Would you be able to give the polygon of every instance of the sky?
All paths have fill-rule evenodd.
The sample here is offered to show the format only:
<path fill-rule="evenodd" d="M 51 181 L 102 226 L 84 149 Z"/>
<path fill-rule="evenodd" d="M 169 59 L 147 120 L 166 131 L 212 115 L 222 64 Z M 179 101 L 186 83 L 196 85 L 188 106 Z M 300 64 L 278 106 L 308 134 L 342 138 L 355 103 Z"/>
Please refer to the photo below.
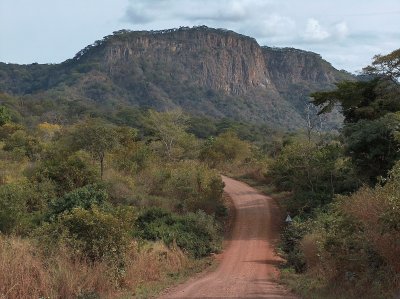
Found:
<path fill-rule="evenodd" d="M 120 29 L 141 30 L 154 30 L 203 25 L 216 28 L 224 28 L 256 38 L 260 45 L 279 47 L 293 47 L 318 53 L 336 68 L 356 72 L 371 63 L 373 56 L 377 54 L 386 54 L 400 47 L 400 0 L 172 0 L 0 0 L 0 62 L 25 64 L 34 63 L 58 63 L 73 57 L 78 51 L 97 40 Z"/>

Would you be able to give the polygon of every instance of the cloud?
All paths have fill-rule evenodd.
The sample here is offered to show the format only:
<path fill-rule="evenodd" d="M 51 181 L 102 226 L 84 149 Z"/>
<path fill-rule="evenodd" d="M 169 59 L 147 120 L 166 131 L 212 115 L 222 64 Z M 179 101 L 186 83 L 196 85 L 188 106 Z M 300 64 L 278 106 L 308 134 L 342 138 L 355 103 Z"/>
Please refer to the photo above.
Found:
<path fill-rule="evenodd" d="M 217 28 L 226 28 L 255 38 L 262 45 L 284 47 L 294 47 L 319 53 L 336 67 L 352 71 L 361 68 L 370 62 L 370 58 L 375 54 L 390 52 L 383 50 L 392 46 L 391 51 L 395 42 L 389 43 L 382 41 L 387 40 L 395 41 L 395 37 L 389 37 L 390 29 L 394 26 L 379 27 L 372 25 L 377 23 L 377 18 L 387 18 L 400 25 L 394 15 L 379 16 L 375 12 L 372 16 L 369 11 L 376 12 L 378 5 L 365 5 L 363 10 L 356 17 L 348 14 L 359 6 L 345 0 L 336 0 L 335 4 L 318 3 L 308 0 L 301 2 L 294 0 L 281 1 L 277 0 L 162 0 L 128 0 L 129 4 L 124 15 L 124 21 L 129 29 L 138 30 L 165 29 L 174 27 L 204 25 Z M 380 0 L 394 3 L 399 0 Z M 366 22 L 370 17 L 375 19 L 370 23 Z M 364 53 L 360 54 L 360 48 L 364 47 Z M 379 24 L 385 24 L 382 20 Z M 342 8 L 346 4 L 346 9 Z"/>
<path fill-rule="evenodd" d="M 307 24 L 306 29 L 304 35 L 305 40 L 312 41 L 321 41 L 325 40 L 331 36 L 331 34 L 320 25 L 319 21 L 313 18 L 311 18 L 307 20 Z"/>
<path fill-rule="evenodd" d="M 343 39 L 347 37 L 349 33 L 349 30 L 346 22 L 341 22 L 335 25 L 336 32 L 335 32 L 338 38 Z"/>
<path fill-rule="evenodd" d="M 124 20 L 132 24 L 145 24 L 151 22 L 153 19 L 151 15 L 146 11 L 138 7 L 135 7 L 131 6 L 129 7 L 128 7 L 123 18 L 123 20 Z"/>

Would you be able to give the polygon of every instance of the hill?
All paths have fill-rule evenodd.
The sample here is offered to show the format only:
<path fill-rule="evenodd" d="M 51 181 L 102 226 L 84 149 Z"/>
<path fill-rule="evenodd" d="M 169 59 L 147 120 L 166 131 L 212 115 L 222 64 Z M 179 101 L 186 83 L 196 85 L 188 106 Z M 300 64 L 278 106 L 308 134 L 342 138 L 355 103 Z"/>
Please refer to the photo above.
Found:
<path fill-rule="evenodd" d="M 306 106 L 310 92 L 332 88 L 334 83 L 343 79 L 353 78 L 346 72 L 337 70 L 317 54 L 291 48 L 280 48 L 262 47 L 252 38 L 228 30 L 211 28 L 202 26 L 191 28 L 187 27 L 158 31 L 134 31 L 122 30 L 105 37 L 77 53 L 75 57 L 60 64 L 41 64 L 21 65 L 0 63 L 0 90 L 3 94 L 2 101 L 7 103 L 5 94 L 9 94 L 25 104 L 18 108 L 23 117 L 36 121 L 61 121 L 68 122 L 85 114 L 109 116 L 132 107 L 147 109 L 165 110 L 180 107 L 190 114 L 218 119 L 227 118 L 250 123 L 264 124 L 277 128 L 293 129 L 304 126 L 306 115 Z M 336 124 L 341 121 L 334 117 L 332 122 Z"/>

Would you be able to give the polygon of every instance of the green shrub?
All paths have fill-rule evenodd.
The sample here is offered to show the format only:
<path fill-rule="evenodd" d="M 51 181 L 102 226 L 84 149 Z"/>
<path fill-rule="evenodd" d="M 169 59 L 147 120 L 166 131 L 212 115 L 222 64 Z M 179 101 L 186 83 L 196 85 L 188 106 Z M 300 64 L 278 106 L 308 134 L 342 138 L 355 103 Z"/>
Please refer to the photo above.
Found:
<path fill-rule="evenodd" d="M 37 138 L 33 137 L 23 130 L 18 130 L 13 133 L 5 140 L 4 149 L 6 151 L 23 153 L 27 157 L 32 160 L 37 160 L 40 156 L 43 149 L 42 145 Z"/>
<path fill-rule="evenodd" d="M 74 208 L 78 208 L 89 209 L 93 205 L 101 206 L 107 201 L 108 195 L 104 188 L 98 185 L 86 185 L 86 186 L 76 189 L 66 194 L 62 197 L 58 199 L 52 204 L 51 209 L 52 209 L 51 213 L 54 215 L 60 214 L 66 211 L 70 211 Z"/>
<path fill-rule="evenodd" d="M 293 191 L 294 194 L 292 198 L 286 202 L 289 212 L 295 215 L 310 215 L 314 209 L 324 206 L 332 201 L 335 194 L 348 193 L 356 189 L 358 185 L 352 168 L 348 159 L 343 158 L 342 154 L 343 150 L 342 146 L 338 143 L 333 142 L 325 145 L 318 145 L 307 142 L 295 142 L 284 147 L 282 151 L 275 160 L 271 163 L 270 168 L 267 174 L 278 189 L 286 191 Z"/>
<path fill-rule="evenodd" d="M 24 185 L 16 184 L 9 184 L 0 186 L 0 232 L 5 234 L 18 233 L 25 231 L 27 226 L 28 218 L 28 213 L 27 202 L 29 195 L 29 191 Z"/>
<path fill-rule="evenodd" d="M 219 167 L 226 163 L 239 163 L 243 161 L 251 156 L 250 145 L 246 142 L 238 138 L 237 134 L 232 131 L 228 131 L 221 134 L 215 138 L 211 138 L 205 143 L 203 148 L 200 154 L 200 159 L 206 163 L 213 168 Z"/>
<path fill-rule="evenodd" d="M 80 207 L 76 207 L 59 215 L 50 222 L 46 222 L 36 229 L 32 234 L 39 243 L 42 249 L 46 253 L 50 253 L 55 252 L 64 246 L 78 259 L 88 260 L 92 262 L 105 260 L 113 263 L 115 267 L 120 267 L 124 260 L 124 255 L 130 243 L 133 224 L 135 220 L 135 214 L 133 208 L 129 207 L 121 207 L 105 210 L 94 205 L 87 209 Z"/>
<path fill-rule="evenodd" d="M 142 239 L 154 241 L 161 240 L 168 245 L 172 245 L 174 242 L 182 249 L 188 252 L 196 258 L 206 256 L 212 253 L 220 250 L 221 236 L 217 224 L 213 218 L 203 212 L 191 213 L 184 215 L 177 215 L 158 208 L 150 208 L 142 212 L 139 216 L 136 222 L 135 231 L 136 236 Z"/>
<path fill-rule="evenodd" d="M 33 181 L 51 180 L 56 184 L 58 193 L 62 195 L 63 194 L 86 185 L 98 182 L 98 173 L 91 163 L 89 161 L 88 157 L 83 153 L 79 152 L 65 157 L 61 151 L 60 153 L 51 154 L 34 169 L 30 175 Z"/>
<path fill-rule="evenodd" d="M 200 162 L 190 160 L 167 164 L 166 166 L 154 165 L 146 170 L 142 175 L 142 180 L 148 194 L 152 196 L 158 196 L 168 198 L 172 206 L 170 208 L 178 212 L 194 212 L 201 210 L 209 214 L 213 214 L 223 210 L 222 194 L 224 185 L 220 176 L 215 170 L 212 170 Z"/>
<path fill-rule="evenodd" d="M 218 173 L 210 169 L 203 164 L 193 161 L 183 161 L 170 170 L 168 178 L 164 184 L 163 191 L 170 197 L 177 199 L 178 203 L 178 210 L 186 212 L 196 212 L 197 210 L 201 210 L 209 214 L 215 213 L 223 206 L 222 199 L 222 194 L 224 185 Z"/>
<path fill-rule="evenodd" d="M 128 208 L 118 210 L 113 213 L 100 210 L 98 207 L 94 206 L 88 210 L 78 207 L 74 208 L 69 212 L 62 214 L 58 221 L 58 224 L 63 232 L 64 240 L 69 248 L 71 248 L 77 255 L 92 261 L 104 260 L 108 260 L 116 262 L 121 262 L 130 242 L 130 233 L 131 225 L 134 220 L 134 214 L 132 209 Z"/>
<path fill-rule="evenodd" d="M 315 213 L 315 217 L 311 220 L 301 222 L 296 220 L 284 231 L 282 239 L 282 248 L 290 266 L 301 272 L 307 270 L 309 277 L 324 281 L 324 285 L 330 285 L 334 283 L 344 286 L 361 297 L 374 298 L 391 298 L 396 290 L 400 288 L 400 260 L 399 256 L 400 246 L 398 241 L 400 237 L 399 227 L 400 217 L 400 162 L 398 162 L 383 185 L 378 185 L 374 188 L 364 187 L 349 196 L 340 196 L 326 209 Z"/>
<path fill-rule="evenodd" d="M 282 252 L 285 259 L 288 267 L 294 268 L 296 272 L 303 272 L 306 268 L 306 264 L 304 255 L 301 249 L 301 242 L 304 236 L 309 232 L 310 228 L 309 229 L 310 223 L 306 221 L 303 221 L 296 217 L 293 221 L 284 228 L 281 234 L 280 242 L 279 247 Z"/>

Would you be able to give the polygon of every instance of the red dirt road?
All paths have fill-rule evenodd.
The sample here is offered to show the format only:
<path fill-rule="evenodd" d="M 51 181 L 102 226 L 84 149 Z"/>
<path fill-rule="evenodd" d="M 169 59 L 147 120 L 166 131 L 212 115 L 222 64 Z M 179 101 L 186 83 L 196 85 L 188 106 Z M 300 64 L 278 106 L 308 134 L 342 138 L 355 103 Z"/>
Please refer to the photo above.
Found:
<path fill-rule="evenodd" d="M 161 298 L 293 298 L 297 298 L 272 280 L 278 273 L 275 267 L 281 261 L 274 253 L 272 244 L 278 234 L 280 217 L 279 209 L 271 198 L 261 194 L 246 184 L 223 176 L 225 184 L 225 190 L 231 197 L 235 205 L 236 215 L 233 231 L 222 257 L 221 262 L 216 271 L 208 274 L 198 279 L 187 282 Z"/>

